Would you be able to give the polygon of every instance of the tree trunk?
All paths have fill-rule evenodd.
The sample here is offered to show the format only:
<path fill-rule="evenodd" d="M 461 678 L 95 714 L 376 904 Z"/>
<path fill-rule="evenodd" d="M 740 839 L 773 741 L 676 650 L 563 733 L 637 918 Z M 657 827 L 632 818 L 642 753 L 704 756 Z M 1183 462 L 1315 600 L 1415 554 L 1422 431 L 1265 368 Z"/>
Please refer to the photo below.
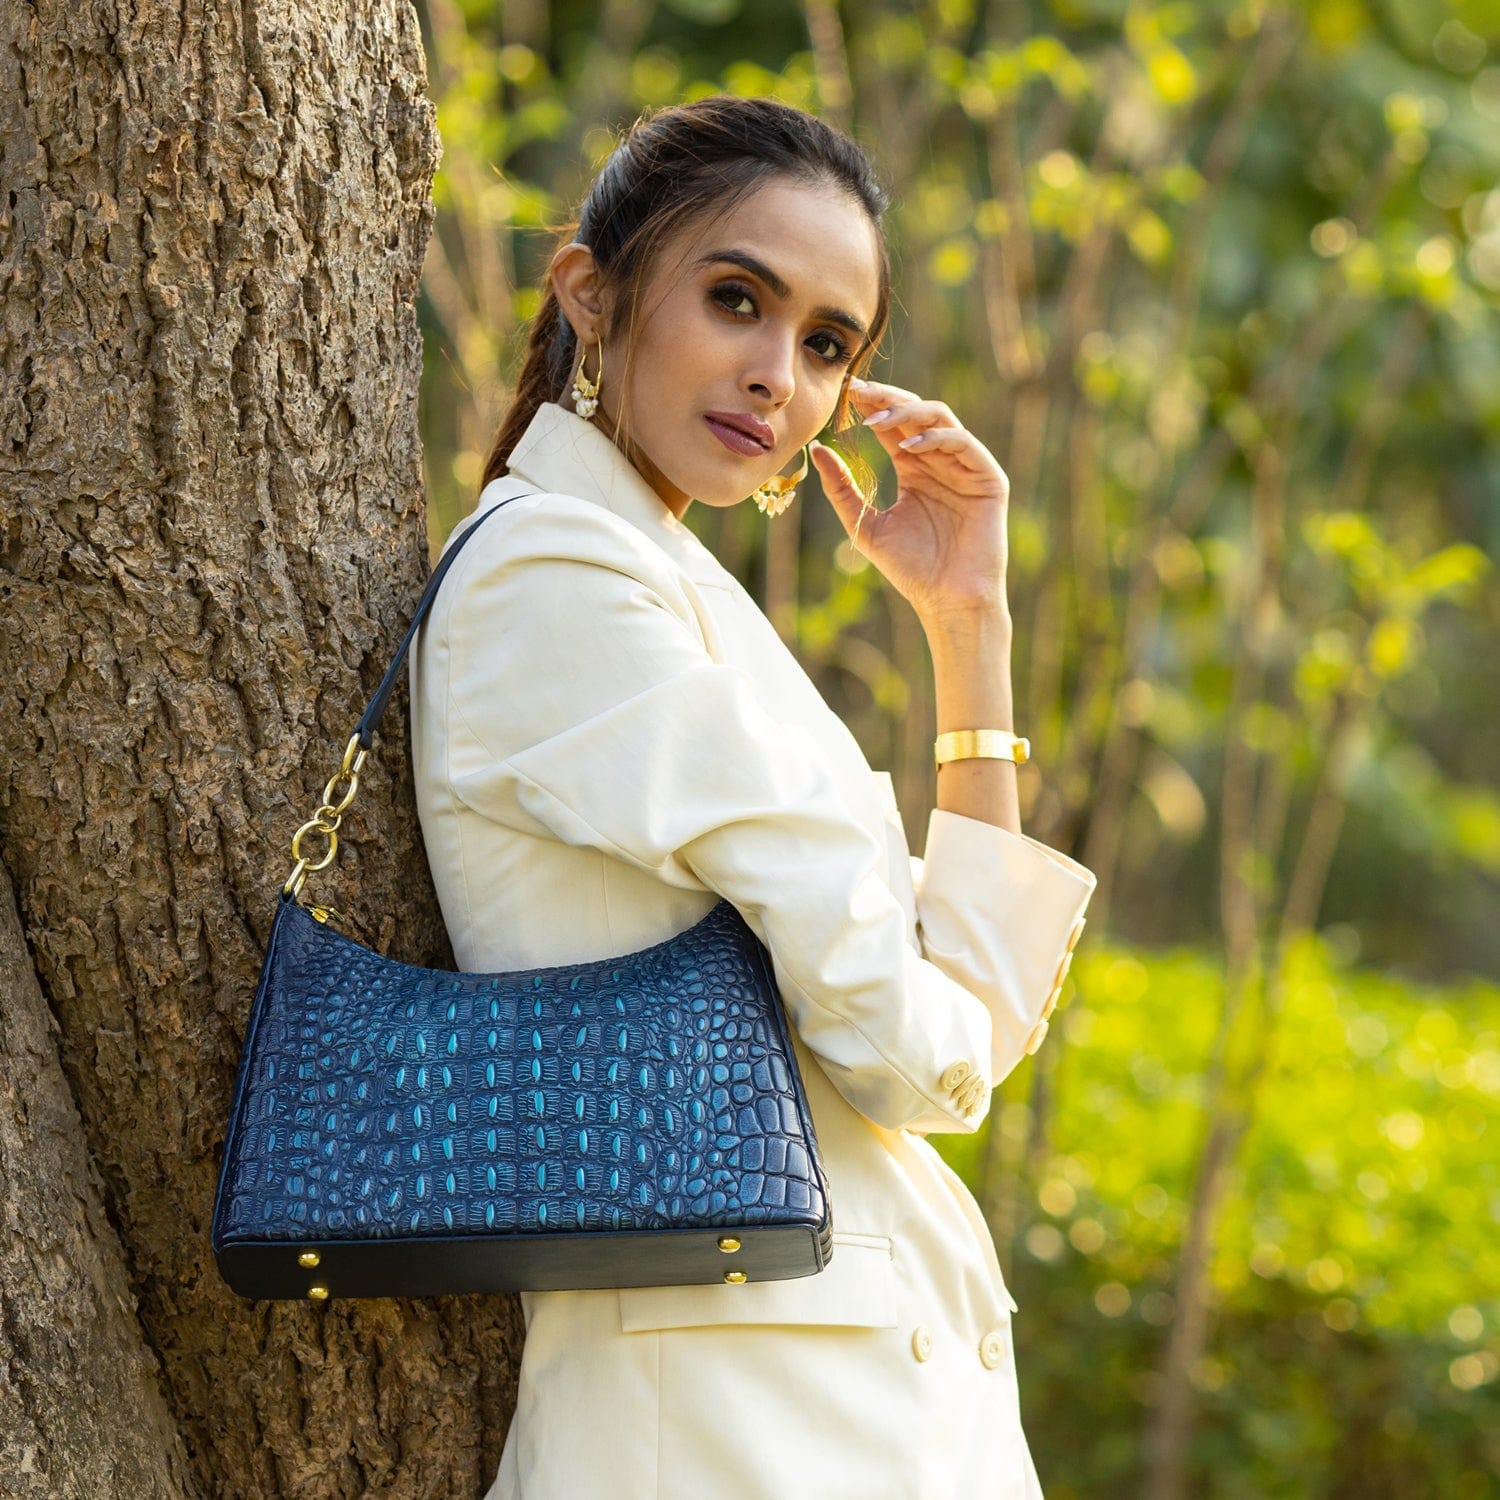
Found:
<path fill-rule="evenodd" d="M 104 1212 L 102 1186 L 84 1143 L 81 1122 L 58 1059 L 53 1021 L 41 994 L 23 936 L 8 875 L 0 868 L 0 1135 L 0 1493 L 49 1500 L 127 1493 L 143 1500 L 178 1500 L 198 1494 L 178 1430 L 162 1396 L 159 1365 L 142 1336 L 118 1238 Z"/>
<path fill-rule="evenodd" d="M 0 1075 L 26 1080 L 7 1092 L 4 1169 L 19 1245 L 0 1264 L 5 1354 L 51 1493 L 130 1494 L 474 1496 L 491 1480 L 510 1407 L 521 1323 L 514 1297 L 335 1302 L 325 1306 L 239 1300 L 217 1276 L 208 1231 L 231 1086 L 292 830 L 310 815 L 414 605 L 426 563 L 417 421 L 420 345 L 415 306 L 438 145 L 414 10 L 403 0 L 342 7 L 327 0 L 220 7 L 12 1 L 0 14 L 0 857 L 13 876 L 27 962 L 58 1028 L 56 1051 L 82 1130 L 61 1128 L 58 1089 L 38 1093 L 37 1025 L 23 1006 L 0 1034 Z M 363 939 L 412 962 L 451 962 L 425 870 L 406 769 L 403 697 L 390 708 L 334 869 L 312 877 L 311 892 L 349 912 Z M 115 1298 L 110 1235 L 87 1195 L 91 1161 L 130 1285 Z M 48 1180 L 71 1190 L 45 1214 L 24 1205 Z"/>

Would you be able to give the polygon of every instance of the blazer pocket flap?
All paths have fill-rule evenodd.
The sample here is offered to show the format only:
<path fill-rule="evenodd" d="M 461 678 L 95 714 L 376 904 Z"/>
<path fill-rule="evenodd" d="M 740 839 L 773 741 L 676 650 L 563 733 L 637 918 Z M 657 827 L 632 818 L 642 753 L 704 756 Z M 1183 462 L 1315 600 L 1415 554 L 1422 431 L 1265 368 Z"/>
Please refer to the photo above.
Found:
<path fill-rule="evenodd" d="M 782 1324 L 893 1327 L 897 1324 L 895 1279 L 890 1237 L 833 1231 L 833 1251 L 823 1271 L 799 1278 L 732 1285 L 673 1286 L 618 1289 L 622 1332 L 742 1324 Z"/>

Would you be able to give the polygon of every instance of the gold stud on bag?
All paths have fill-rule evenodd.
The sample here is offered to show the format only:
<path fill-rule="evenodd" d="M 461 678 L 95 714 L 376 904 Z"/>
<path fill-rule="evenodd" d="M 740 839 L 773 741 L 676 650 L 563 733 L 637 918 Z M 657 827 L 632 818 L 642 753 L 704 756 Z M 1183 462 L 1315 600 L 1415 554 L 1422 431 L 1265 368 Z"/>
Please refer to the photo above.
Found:
<path fill-rule="evenodd" d="M 821 1272 L 833 1254 L 830 1192 L 770 955 L 733 903 L 722 898 L 691 928 L 643 950 L 599 960 L 510 972 L 469 973 L 421 968 L 389 959 L 332 926 L 333 910 L 297 902 L 306 878 L 334 861 L 340 825 L 406 653 L 447 569 L 475 532 L 519 493 L 491 506 L 448 546 L 314 816 L 297 829 L 247 1026 L 227 1124 L 210 1236 L 217 1266 L 231 1289 L 249 1298 L 411 1297 L 476 1292 L 720 1284 L 796 1278 Z M 314 832 L 328 844 L 317 860 L 301 846 Z"/>

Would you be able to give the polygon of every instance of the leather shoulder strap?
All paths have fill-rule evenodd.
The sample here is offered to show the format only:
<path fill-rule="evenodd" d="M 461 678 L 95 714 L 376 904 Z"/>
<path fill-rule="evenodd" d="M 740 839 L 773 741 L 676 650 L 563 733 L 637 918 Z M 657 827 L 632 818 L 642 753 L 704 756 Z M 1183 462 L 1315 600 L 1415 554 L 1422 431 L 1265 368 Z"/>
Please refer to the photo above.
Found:
<path fill-rule="evenodd" d="M 492 505 L 476 520 L 446 549 L 429 578 L 409 625 L 381 682 L 358 724 L 356 732 L 362 749 L 368 750 L 414 635 L 428 611 L 444 576 L 458 555 L 488 519 L 511 501 L 540 491 L 525 491 Z"/>

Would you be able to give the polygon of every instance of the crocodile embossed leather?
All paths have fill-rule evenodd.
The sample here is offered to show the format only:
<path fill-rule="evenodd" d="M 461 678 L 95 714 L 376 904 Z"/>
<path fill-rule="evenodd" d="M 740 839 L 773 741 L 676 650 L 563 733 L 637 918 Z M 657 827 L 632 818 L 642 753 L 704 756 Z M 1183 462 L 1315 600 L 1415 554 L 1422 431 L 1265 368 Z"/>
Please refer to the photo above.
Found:
<path fill-rule="evenodd" d="M 833 1242 L 829 1190 L 768 952 L 732 904 L 722 899 L 691 929 L 634 954 L 494 975 L 433 970 L 392 961 L 333 928 L 297 902 L 288 880 L 272 927 L 236 1077 L 212 1221 L 211 1244 L 221 1275 L 238 1294 L 255 1298 L 413 1296 L 494 1291 L 730 1283 L 813 1275 L 829 1262 Z M 478 522 L 446 552 L 357 734 L 366 747 L 413 635 L 453 557 L 478 528 Z"/>

